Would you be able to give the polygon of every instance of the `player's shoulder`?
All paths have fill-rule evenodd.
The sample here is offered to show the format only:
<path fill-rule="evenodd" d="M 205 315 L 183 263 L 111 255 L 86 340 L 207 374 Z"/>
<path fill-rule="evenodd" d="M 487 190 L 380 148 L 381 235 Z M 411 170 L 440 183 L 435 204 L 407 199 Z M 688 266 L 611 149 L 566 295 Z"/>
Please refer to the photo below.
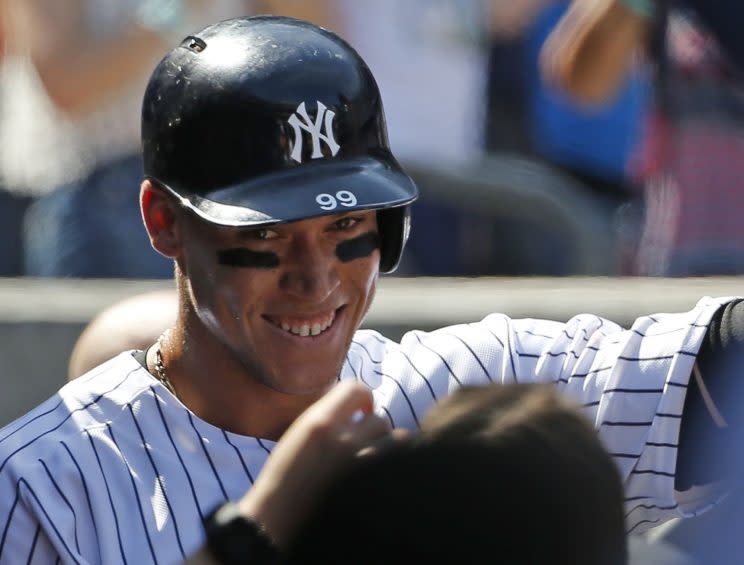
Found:
<path fill-rule="evenodd" d="M 356 331 L 352 339 L 349 350 L 349 354 L 363 354 L 371 359 L 376 359 L 381 360 L 386 354 L 389 348 L 399 345 L 376 330 L 368 329 L 361 329 Z"/>
<path fill-rule="evenodd" d="M 85 431 L 110 424 L 119 418 L 126 406 L 157 383 L 130 352 L 125 352 L 65 385 L 54 395 L 0 430 L 0 470 L 8 463 L 22 464 L 29 457 L 33 459 L 38 454 L 76 445 L 84 439 Z"/>

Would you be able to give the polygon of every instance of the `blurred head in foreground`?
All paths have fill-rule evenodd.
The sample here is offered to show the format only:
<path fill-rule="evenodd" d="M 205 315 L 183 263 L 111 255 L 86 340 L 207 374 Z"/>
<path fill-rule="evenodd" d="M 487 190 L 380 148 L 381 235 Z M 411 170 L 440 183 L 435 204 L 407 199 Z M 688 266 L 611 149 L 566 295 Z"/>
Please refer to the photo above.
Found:
<path fill-rule="evenodd" d="M 319 498 L 317 506 L 289 551 L 289 562 L 358 563 L 402 563 L 421 562 L 454 563 L 496 562 L 512 564 L 565 563 L 575 565 L 611 565 L 627 563 L 622 488 L 619 473 L 588 422 L 550 388 L 536 385 L 499 385 L 488 388 L 464 388 L 441 402 L 422 423 L 420 435 L 411 441 L 362 459 Z"/>

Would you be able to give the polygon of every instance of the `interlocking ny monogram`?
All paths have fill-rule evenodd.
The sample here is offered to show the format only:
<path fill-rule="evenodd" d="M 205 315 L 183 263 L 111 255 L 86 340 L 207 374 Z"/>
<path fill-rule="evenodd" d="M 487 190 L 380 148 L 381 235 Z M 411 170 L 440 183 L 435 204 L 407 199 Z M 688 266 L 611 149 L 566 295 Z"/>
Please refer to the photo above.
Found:
<path fill-rule="evenodd" d="M 314 123 L 310 118 L 306 110 L 304 101 L 298 106 L 294 114 L 288 119 L 288 123 L 293 127 L 295 140 L 290 157 L 298 163 L 302 162 L 303 137 L 301 129 L 307 132 L 311 135 L 313 151 L 311 155 L 312 159 L 323 157 L 320 142 L 323 141 L 331 151 L 332 156 L 336 155 L 340 148 L 333 136 L 332 124 L 336 113 L 329 109 L 318 100 L 316 117 Z M 324 129 L 325 133 L 320 132 Z"/>

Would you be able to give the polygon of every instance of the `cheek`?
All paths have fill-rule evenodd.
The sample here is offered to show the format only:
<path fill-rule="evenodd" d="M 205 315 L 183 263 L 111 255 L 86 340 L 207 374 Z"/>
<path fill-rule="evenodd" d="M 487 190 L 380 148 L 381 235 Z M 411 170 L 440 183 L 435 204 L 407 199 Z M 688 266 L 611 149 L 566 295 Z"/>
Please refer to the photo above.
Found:
<path fill-rule="evenodd" d="M 200 318 L 213 328 L 227 328 L 240 323 L 245 317 L 251 306 L 251 301 L 261 296 L 261 271 L 224 266 L 217 264 L 213 260 L 212 264 L 198 273 L 193 273 L 190 282 L 192 303 Z"/>
<path fill-rule="evenodd" d="M 365 259 L 359 259 L 346 265 L 349 271 L 348 275 L 348 280 L 352 281 L 352 285 L 358 294 L 360 301 L 360 306 L 363 310 L 362 315 L 368 310 L 374 297 L 379 270 L 379 259 L 378 254 L 374 253 Z"/>

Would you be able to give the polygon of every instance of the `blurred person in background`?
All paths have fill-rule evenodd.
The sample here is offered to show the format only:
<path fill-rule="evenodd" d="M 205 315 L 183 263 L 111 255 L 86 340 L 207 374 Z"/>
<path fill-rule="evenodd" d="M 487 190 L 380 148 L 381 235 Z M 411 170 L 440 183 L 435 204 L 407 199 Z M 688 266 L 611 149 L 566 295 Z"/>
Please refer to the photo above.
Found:
<path fill-rule="evenodd" d="M 478 161 L 484 154 L 482 141 L 483 97 L 486 61 L 483 41 L 489 0 L 377 0 L 373 2 L 359 2 L 352 0 L 335 0 L 341 21 L 341 30 L 368 63 L 381 89 L 389 131 L 391 147 L 404 165 L 436 170 L 468 165 Z M 400 267 L 400 274 L 435 275 L 442 276 L 472 274 L 474 266 L 467 259 L 468 252 L 475 246 L 473 234 L 486 227 L 491 220 L 488 216 L 463 210 L 456 201 L 430 198 L 413 206 L 417 229 L 410 239 L 408 253 Z"/>
<path fill-rule="evenodd" d="M 335 0 L 345 35 L 364 58 L 377 79 L 385 106 L 391 145 L 403 162 L 445 166 L 471 162 L 482 154 L 479 125 L 482 117 L 481 95 L 485 66 L 482 42 L 484 28 L 483 17 L 489 0 L 430 0 L 358 2 L 351 0 Z"/>
<path fill-rule="evenodd" d="M 6 157 L 12 154 L 15 144 L 6 142 L 2 152 L 0 152 L 0 235 L 4 243 L 0 250 L 0 276 L 6 277 L 22 275 L 23 271 L 24 255 L 23 251 L 22 230 L 23 217 L 33 198 L 34 184 L 13 178 L 4 165 L 8 161 Z M 7 38 L 13 34 L 8 22 L 8 0 L 0 0 L 0 123 L 7 119 L 6 103 L 12 95 L 13 88 L 22 87 L 9 79 L 7 69 L 12 66 L 12 57 L 5 58 Z"/>
<path fill-rule="evenodd" d="M 165 278 L 172 276 L 172 266 L 151 249 L 140 228 L 141 218 L 136 200 L 129 199 L 130 190 L 139 184 L 142 174 L 139 140 L 141 94 L 148 77 L 164 50 L 178 43 L 187 34 L 212 21 L 258 12 L 268 12 L 306 17 L 328 26 L 333 17 L 325 2 L 302 3 L 296 0 L 32 0 L 4 0 L 9 58 L 3 77 L 6 92 L 0 126 L 4 149 L 0 161 L 7 186 L 22 188 L 41 197 L 31 205 L 25 220 L 25 273 L 31 276 Z"/>
<path fill-rule="evenodd" d="M 40 196 L 28 210 L 25 222 L 25 273 L 34 276 L 112 277 L 171 277 L 172 266 L 151 249 L 140 228 L 141 218 L 136 200 L 129 197 L 143 176 L 139 145 L 139 133 L 141 94 L 149 74 L 164 51 L 205 22 L 246 12 L 242 0 L 121 0 L 104 2 L 95 0 L 3 0 L 3 16 L 7 55 L 2 69 L 3 105 L 0 117 L 0 137 L 4 149 L 0 157 L 0 167 L 6 187 Z"/>
<path fill-rule="evenodd" d="M 739 3 L 657 0 L 576 0 L 543 49 L 543 67 L 547 77 L 587 103 L 600 106 L 612 98 L 636 62 L 638 53 L 645 53 L 654 64 L 655 102 L 636 166 L 646 205 L 643 232 L 630 273 L 673 276 L 735 274 L 744 272 L 744 227 L 740 221 L 744 206 L 744 190 L 740 184 L 744 174 L 744 78 L 742 74 L 744 43 L 732 24 L 744 17 L 744 7 Z"/>
<path fill-rule="evenodd" d="M 531 0 L 517 3 L 504 0 L 492 0 L 489 22 L 489 52 L 485 126 L 485 145 L 490 154 L 516 153 L 549 165 L 551 170 L 573 182 L 577 188 L 592 198 L 609 219 L 616 218 L 617 229 L 613 234 L 613 241 L 636 240 L 626 225 L 632 220 L 639 226 L 642 213 L 642 204 L 629 171 L 629 163 L 642 135 L 642 127 L 650 96 L 650 78 L 646 68 L 639 66 L 626 77 L 611 100 L 601 106 L 587 107 L 542 77 L 539 71 L 539 53 L 546 39 L 571 3 L 567 0 Z M 619 270 L 624 262 L 619 255 L 615 268 Z M 619 249 L 627 246 L 621 243 Z"/>

